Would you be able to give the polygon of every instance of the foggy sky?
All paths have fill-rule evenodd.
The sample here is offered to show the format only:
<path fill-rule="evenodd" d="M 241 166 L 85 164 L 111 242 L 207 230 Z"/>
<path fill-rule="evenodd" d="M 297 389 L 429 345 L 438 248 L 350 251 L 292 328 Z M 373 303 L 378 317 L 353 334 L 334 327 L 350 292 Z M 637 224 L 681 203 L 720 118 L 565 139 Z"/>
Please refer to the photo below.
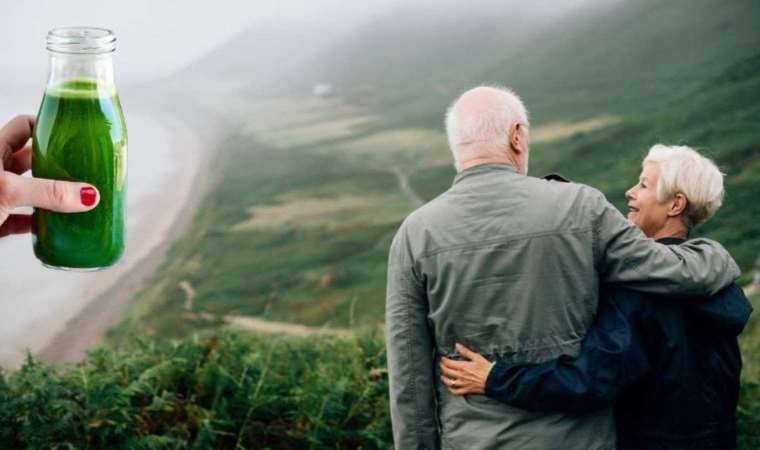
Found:
<path fill-rule="evenodd" d="M 471 12 L 474 4 L 486 14 L 489 8 L 513 7 L 517 9 L 531 8 L 533 15 L 545 9 L 569 9 L 590 1 L 616 1 L 612 0 L 554 0 L 542 2 L 495 1 L 399 0 L 364 0 L 357 2 L 346 0 L 251 0 L 177 1 L 135 0 L 117 2 L 98 0 L 71 0 L 64 2 L 49 0 L 26 2 L 4 0 L 0 17 L 0 38 L 2 54 L 5 58 L 0 75 L 0 82 L 38 85 L 46 81 L 48 56 L 45 50 L 46 31 L 56 26 L 95 26 L 113 29 L 117 37 L 116 70 L 118 82 L 146 81 L 167 76 L 191 64 L 246 29 L 275 24 L 297 27 L 301 25 L 323 25 L 334 33 L 348 30 L 401 6 L 412 11 L 466 8 Z"/>
<path fill-rule="evenodd" d="M 45 47 L 45 38 L 48 30 L 57 26 L 95 26 L 113 29 L 117 38 L 116 66 L 117 76 L 120 81 L 144 81 L 168 75 L 184 67 L 248 27 L 275 22 L 283 24 L 315 23 L 351 25 L 383 12 L 397 4 L 401 0 L 365 0 L 358 2 L 339 0 L 253 0 L 176 1 L 136 0 L 116 2 L 99 0 L 43 1 L 23 2 L 3 0 L 0 17 L 0 40 L 5 61 L 0 72 L 0 81 L 22 83 L 44 83 L 47 75 L 48 56 Z"/>

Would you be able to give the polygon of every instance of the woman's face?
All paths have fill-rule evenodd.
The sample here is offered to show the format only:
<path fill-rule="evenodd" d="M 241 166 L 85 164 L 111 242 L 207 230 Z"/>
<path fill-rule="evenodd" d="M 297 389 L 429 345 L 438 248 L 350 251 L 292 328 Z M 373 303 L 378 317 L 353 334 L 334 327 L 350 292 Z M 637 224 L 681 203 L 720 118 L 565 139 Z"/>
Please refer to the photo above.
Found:
<path fill-rule="evenodd" d="M 656 194 L 656 189 L 659 177 L 659 168 L 657 164 L 646 163 L 640 175 L 639 182 L 626 192 L 629 210 L 628 217 L 629 221 L 638 226 L 649 237 L 654 237 L 657 232 L 665 226 L 668 216 L 669 202 L 658 202 Z"/>

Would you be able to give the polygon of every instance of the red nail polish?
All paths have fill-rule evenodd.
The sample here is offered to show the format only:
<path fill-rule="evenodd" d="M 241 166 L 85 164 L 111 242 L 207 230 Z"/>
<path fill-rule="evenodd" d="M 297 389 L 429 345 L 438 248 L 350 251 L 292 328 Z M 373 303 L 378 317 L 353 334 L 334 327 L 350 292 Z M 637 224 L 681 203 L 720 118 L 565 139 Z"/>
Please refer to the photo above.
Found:
<path fill-rule="evenodd" d="M 90 187 L 83 187 L 80 191 L 80 197 L 81 201 L 84 206 L 91 206 L 95 203 L 97 198 L 97 194 L 94 188 Z"/>

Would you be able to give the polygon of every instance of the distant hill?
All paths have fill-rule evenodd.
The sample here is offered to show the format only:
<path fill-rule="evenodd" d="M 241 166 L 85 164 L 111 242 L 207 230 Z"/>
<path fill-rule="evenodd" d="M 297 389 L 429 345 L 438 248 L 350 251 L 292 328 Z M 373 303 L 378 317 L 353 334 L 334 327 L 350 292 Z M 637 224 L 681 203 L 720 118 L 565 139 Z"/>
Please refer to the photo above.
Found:
<path fill-rule="evenodd" d="M 451 14 L 432 13 L 430 7 L 419 9 L 399 8 L 337 44 L 299 72 L 334 82 L 345 98 L 386 113 L 395 124 L 414 123 L 440 128 L 440 111 L 463 89 L 483 82 L 505 84 L 516 88 L 526 100 L 536 121 L 589 117 L 604 112 L 626 113 L 652 109 L 691 90 L 707 77 L 715 76 L 739 59 L 752 55 L 760 43 L 760 2 L 752 0 L 723 1 L 717 0 L 638 0 L 614 2 L 588 2 L 569 10 L 544 10 L 537 16 L 509 6 L 494 6 L 494 2 L 467 2 L 467 11 L 455 8 Z"/>

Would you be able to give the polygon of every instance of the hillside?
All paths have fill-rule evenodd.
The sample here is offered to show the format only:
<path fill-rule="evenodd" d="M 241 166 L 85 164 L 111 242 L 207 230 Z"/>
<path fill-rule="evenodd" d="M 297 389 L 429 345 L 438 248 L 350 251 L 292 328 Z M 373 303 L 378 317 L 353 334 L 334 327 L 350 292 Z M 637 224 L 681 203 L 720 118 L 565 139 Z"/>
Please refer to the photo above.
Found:
<path fill-rule="evenodd" d="M 219 327 L 225 316 L 257 317 L 316 326 L 341 327 L 373 326 L 383 321 L 385 266 L 390 238 L 407 213 L 449 187 L 453 172 L 443 133 L 422 128 L 386 129 L 371 111 L 344 104 L 339 100 L 295 98 L 260 102 L 241 119 L 248 124 L 222 145 L 228 158 L 220 160 L 218 187 L 208 196 L 192 229 L 174 245 L 169 262 L 136 301 L 122 329 L 138 328 L 153 333 L 178 336 L 190 330 Z M 691 144 L 717 160 L 726 174 L 727 198 L 717 216 L 695 231 L 723 242 L 745 271 L 749 271 L 760 247 L 760 234 L 756 220 L 760 206 L 754 199 L 760 178 L 760 130 L 754 125 L 760 121 L 760 55 L 742 61 L 687 96 L 653 113 L 625 116 L 583 132 L 553 134 L 538 126 L 533 134 L 550 136 L 533 144 L 531 163 L 533 173 L 559 172 L 602 189 L 614 203 L 624 206 L 624 192 L 637 178 L 641 160 L 649 147 L 656 142 Z M 188 286 L 192 291 L 192 307 L 188 307 Z"/>
<path fill-rule="evenodd" d="M 512 4 L 476 3 L 454 14 L 430 14 L 438 8 L 425 7 L 418 11 L 401 8 L 372 23 L 360 32 L 336 45 L 299 73 L 319 76 L 320 80 L 331 80 L 347 100 L 387 113 L 389 124 L 400 126 L 411 123 L 434 128 L 441 128 L 440 113 L 457 94 L 476 83 L 484 82 L 510 85 L 518 90 L 530 105 L 535 123 L 556 120 L 580 119 L 602 113 L 631 113 L 655 108 L 690 91 L 704 79 L 719 74 L 738 59 L 753 55 L 760 40 L 760 4 L 751 0 L 740 0 L 727 3 L 719 0 L 640 0 L 631 2 L 585 2 L 580 8 L 553 10 L 547 8 L 538 18 Z"/>

